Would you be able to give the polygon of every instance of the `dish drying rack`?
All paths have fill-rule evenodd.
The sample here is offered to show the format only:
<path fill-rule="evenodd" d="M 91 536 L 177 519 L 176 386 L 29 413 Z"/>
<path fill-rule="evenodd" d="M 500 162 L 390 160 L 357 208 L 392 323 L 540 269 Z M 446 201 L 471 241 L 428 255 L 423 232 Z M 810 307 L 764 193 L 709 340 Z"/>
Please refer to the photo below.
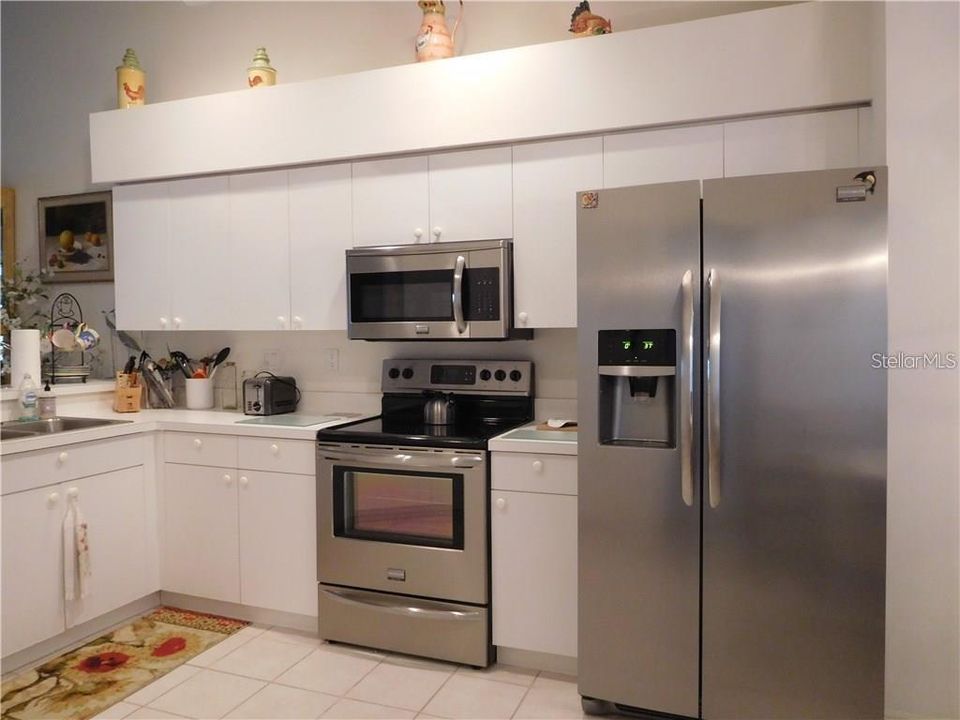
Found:
<path fill-rule="evenodd" d="M 82 308 L 76 297 L 67 291 L 56 296 L 51 304 L 50 317 L 50 333 L 60 327 L 65 327 L 74 332 L 84 321 Z M 52 385 L 57 384 L 56 364 L 58 348 L 51 342 L 50 360 L 49 369 L 46 379 Z M 86 366 L 85 350 L 80 349 L 80 367 Z M 80 377 L 82 383 L 86 383 L 87 375 Z M 42 380 L 45 373 L 41 372 Z M 66 352 L 77 352 L 73 350 Z"/>

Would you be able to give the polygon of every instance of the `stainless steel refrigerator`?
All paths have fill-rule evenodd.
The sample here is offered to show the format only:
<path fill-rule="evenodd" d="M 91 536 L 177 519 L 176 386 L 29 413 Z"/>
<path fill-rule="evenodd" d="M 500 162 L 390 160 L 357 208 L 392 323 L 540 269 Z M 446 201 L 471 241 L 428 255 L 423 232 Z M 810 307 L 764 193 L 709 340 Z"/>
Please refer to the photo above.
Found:
<path fill-rule="evenodd" d="M 886 351 L 886 169 L 855 168 L 606 189 L 578 194 L 579 599 L 579 689 L 589 713 L 625 708 L 690 718 L 883 718 L 886 461 L 886 377 L 872 357 Z"/>

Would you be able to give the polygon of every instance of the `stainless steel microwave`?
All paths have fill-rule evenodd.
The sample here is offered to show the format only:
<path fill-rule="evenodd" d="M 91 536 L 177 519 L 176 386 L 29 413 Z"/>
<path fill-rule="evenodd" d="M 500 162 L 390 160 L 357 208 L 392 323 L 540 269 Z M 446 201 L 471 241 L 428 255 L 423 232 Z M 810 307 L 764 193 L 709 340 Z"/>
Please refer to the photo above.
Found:
<path fill-rule="evenodd" d="M 348 337 L 352 339 L 377 340 L 490 340 L 531 338 L 533 330 L 513 328 L 512 240 L 488 240 L 410 245 L 354 248 L 346 251 L 348 306 Z"/>

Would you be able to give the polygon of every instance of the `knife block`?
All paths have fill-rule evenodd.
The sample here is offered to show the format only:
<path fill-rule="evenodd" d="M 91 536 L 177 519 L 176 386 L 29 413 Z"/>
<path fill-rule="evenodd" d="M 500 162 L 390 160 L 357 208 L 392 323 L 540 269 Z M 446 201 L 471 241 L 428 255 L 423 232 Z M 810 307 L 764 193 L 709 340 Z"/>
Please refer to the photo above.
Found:
<path fill-rule="evenodd" d="M 114 412 L 123 413 L 139 412 L 141 407 L 142 397 L 142 387 L 140 383 L 139 375 L 135 373 L 127 374 L 118 372 L 113 406 Z"/>

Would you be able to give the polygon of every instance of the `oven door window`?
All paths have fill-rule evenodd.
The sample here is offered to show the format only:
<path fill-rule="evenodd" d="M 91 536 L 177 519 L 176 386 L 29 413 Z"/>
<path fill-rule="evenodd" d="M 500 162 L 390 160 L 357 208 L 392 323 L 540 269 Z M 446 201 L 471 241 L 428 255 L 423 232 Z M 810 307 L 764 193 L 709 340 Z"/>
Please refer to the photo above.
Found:
<path fill-rule="evenodd" d="M 334 535 L 342 537 L 463 550 L 464 530 L 463 476 L 458 474 L 383 471 L 354 467 L 335 466 L 333 487 L 334 517 Z"/>
<path fill-rule="evenodd" d="M 350 274 L 351 321 L 355 323 L 407 321 L 452 321 L 454 316 L 452 299 L 453 283 L 453 270 L 439 270 L 404 271 Z"/>

